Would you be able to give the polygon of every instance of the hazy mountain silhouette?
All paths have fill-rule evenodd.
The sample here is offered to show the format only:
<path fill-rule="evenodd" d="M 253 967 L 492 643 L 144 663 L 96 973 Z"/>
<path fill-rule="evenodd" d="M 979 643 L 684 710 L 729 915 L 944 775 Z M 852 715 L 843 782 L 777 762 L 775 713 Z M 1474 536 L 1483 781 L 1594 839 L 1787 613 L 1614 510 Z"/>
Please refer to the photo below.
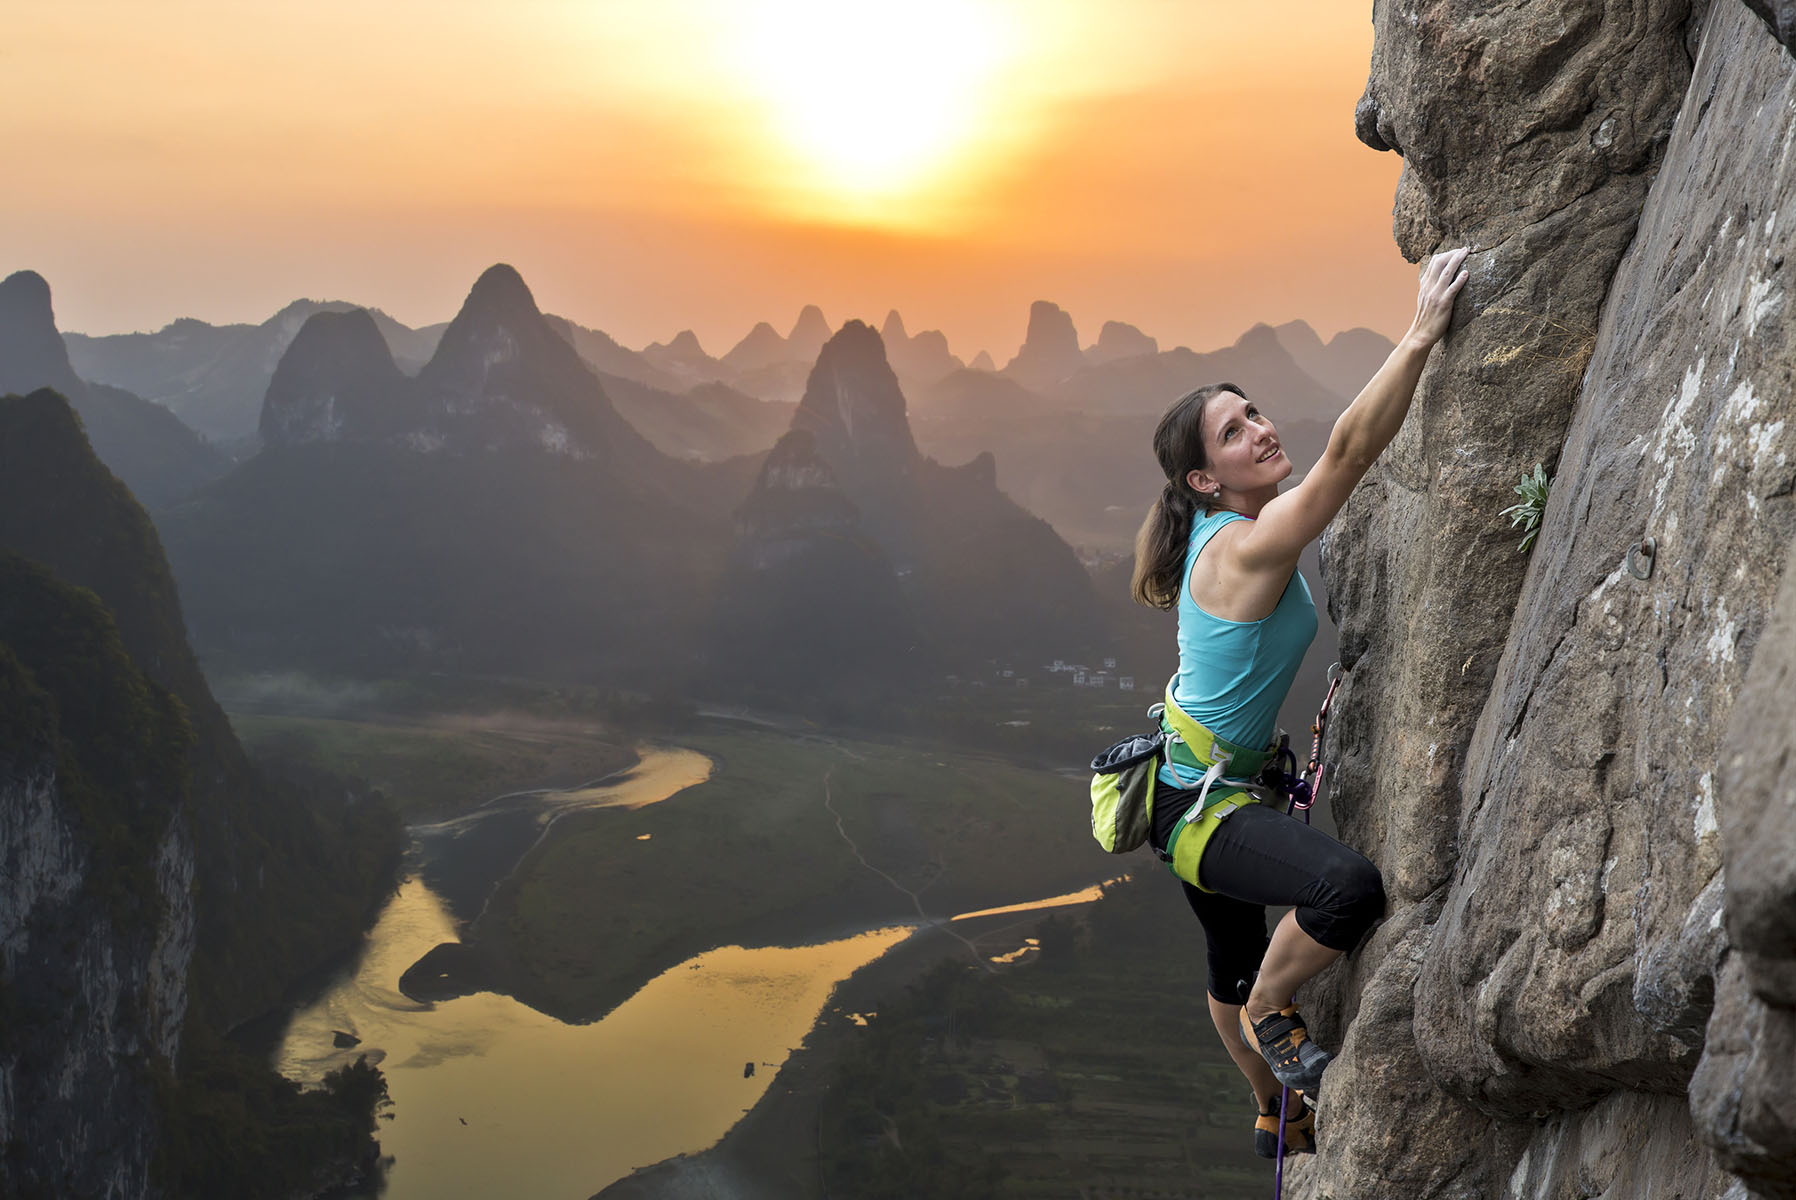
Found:
<path fill-rule="evenodd" d="M 764 321 L 756 324 L 747 335 L 718 361 L 731 372 L 740 373 L 752 371 L 787 361 L 792 357 L 787 341 L 768 323 Z"/>
<path fill-rule="evenodd" d="M 958 372 L 919 392 L 915 436 L 926 452 L 951 462 L 988 449 L 996 454 L 999 485 L 1022 505 L 1048 520 L 1069 542 L 1095 548 L 1123 551 L 1164 480 L 1151 454 L 1151 433 L 1164 409 L 1186 391 L 1203 384 L 1229 378 L 1243 386 L 1274 420 L 1300 473 L 1319 457 L 1333 420 L 1348 402 L 1304 372 L 1268 326 L 1250 328 L 1233 346 L 1201 355 L 1188 349 L 1107 357 L 1101 354 L 1042 392 L 1027 389 L 1010 369 L 997 376 L 972 370 Z M 1116 323 L 1106 327 L 1112 349 L 1141 348 L 1152 341 Z M 1064 312 L 1047 305 L 1041 324 L 1064 344 Z"/>
<path fill-rule="evenodd" d="M 861 321 L 848 321 L 823 348 L 808 379 L 806 390 L 793 419 L 793 428 L 807 430 L 814 437 L 818 453 L 854 491 L 900 487 L 914 473 L 919 457 L 907 418 L 905 397 L 887 360 L 879 334 Z"/>
<path fill-rule="evenodd" d="M 257 662 L 297 662 L 373 671 L 414 665 L 640 679 L 687 673 L 697 654 L 690 638 L 728 545 L 724 517 L 747 476 L 742 470 L 684 468 L 657 451 L 614 410 L 594 373 L 538 309 L 518 273 L 501 264 L 482 275 L 416 380 L 393 373 L 357 316 L 315 315 L 277 370 L 265 423 L 280 436 L 255 457 L 169 515 L 164 537 L 188 601 L 196 638 L 213 652 Z"/>
<path fill-rule="evenodd" d="M 890 365 L 906 390 L 929 385 L 964 366 L 961 360 L 951 353 L 946 336 L 940 330 L 925 330 L 913 336 L 907 333 L 902 316 L 895 309 L 890 311 L 880 331 Z"/>
<path fill-rule="evenodd" d="M 500 263 L 482 274 L 416 380 L 427 426 L 414 434 L 420 447 L 470 451 L 532 446 L 575 457 L 658 457 L 649 444 L 616 413 L 578 351 L 547 322 L 515 268 Z"/>
<path fill-rule="evenodd" d="M 1355 397 L 1386 360 L 1395 347 L 1389 339 L 1369 329 L 1357 328 L 1341 331 L 1325 345 L 1306 321 L 1294 320 L 1275 327 L 1273 331 L 1281 344 L 1302 369 L 1323 386 L 1349 400 Z"/>
<path fill-rule="evenodd" d="M 768 322 L 760 322 L 719 362 L 720 380 L 735 390 L 766 402 L 782 405 L 795 403 L 801 397 L 812 367 L 830 331 L 818 306 L 808 305 L 801 311 L 789 338 L 782 338 Z"/>
<path fill-rule="evenodd" d="M 831 334 L 831 329 L 821 309 L 813 304 L 804 306 L 786 338 L 793 359 L 812 364 Z"/>
<path fill-rule="evenodd" d="M 47 386 L 66 398 L 78 414 L 96 454 L 115 472 L 146 507 L 161 509 L 229 469 L 226 456 L 206 444 L 169 411 L 120 388 L 86 383 L 77 376 L 62 338 L 56 328 L 48 283 L 33 271 L 20 271 L 0 282 L 0 392 L 28 393 Z"/>
<path fill-rule="evenodd" d="M 714 677 L 735 689 L 778 697 L 800 694 L 850 694 L 862 688 L 890 689 L 918 681 L 927 657 L 915 652 L 923 639 L 902 595 L 894 566 L 877 540 L 862 526 L 860 510 L 848 499 L 809 431 L 794 429 L 784 435 L 766 458 L 753 488 L 735 514 L 735 544 L 723 583 L 711 638 Z"/>
<path fill-rule="evenodd" d="M 1046 391 L 1054 389 L 1086 364 L 1071 316 L 1052 302 L 1037 300 L 1031 307 L 1025 340 L 1017 355 L 1004 367 L 1004 374 L 1033 390 Z"/>
<path fill-rule="evenodd" d="M 157 332 L 99 336 L 70 333 L 63 336 L 75 369 L 83 378 L 125 388 L 169 409 L 195 430 L 222 447 L 251 451 L 264 395 L 275 365 L 308 318 L 319 312 L 345 312 L 358 307 L 342 301 L 297 300 L 259 325 L 243 324 L 216 326 L 189 318 L 179 319 Z M 444 325 L 414 331 L 376 309 L 368 310 L 401 368 L 414 373 L 431 354 Z"/>
<path fill-rule="evenodd" d="M 760 400 L 719 382 L 701 384 L 679 395 L 600 371 L 598 375 L 605 392 L 621 415 L 660 451 L 674 458 L 713 462 L 740 455 L 765 453 L 789 427 L 795 403 Z"/>
<path fill-rule="evenodd" d="M 517 271 L 502 263 L 484 272 L 443 334 L 431 359 L 412 380 L 399 371 L 367 311 L 319 312 L 310 317 L 280 361 L 269 386 L 260 426 L 265 445 L 282 446 L 338 441 L 398 440 L 416 451 L 464 453 L 530 446 L 579 459 L 650 453 L 647 442 L 610 406 L 593 371 L 537 306 Z"/>
<path fill-rule="evenodd" d="M 1346 401 L 1308 375 L 1289 354 L 1269 326 L 1258 325 L 1245 332 L 1232 346 L 1201 354 L 1182 347 L 1149 356 L 1130 357 L 1082 367 L 1045 390 L 1048 396 L 1087 413 L 1160 413 L 1183 393 L 1204 383 L 1226 380 L 1238 381 L 1277 420 L 1332 420 L 1346 406 Z"/>
<path fill-rule="evenodd" d="M 765 472 L 739 511 L 737 569 L 757 574 L 756 594 L 796 602 L 799 595 L 822 586 L 829 595 L 852 595 L 870 579 L 902 600 L 919 642 L 884 666 L 906 671 L 999 658 L 1027 664 L 1089 645 L 1102 636 L 1089 580 L 1069 548 L 1046 523 L 1024 511 L 997 489 L 992 455 L 983 454 L 961 467 L 945 467 L 918 452 L 907 417 L 905 398 L 877 333 L 862 322 L 849 321 L 822 349 L 788 434 L 770 460 L 783 469 Z M 852 547 L 870 537 L 890 564 L 889 572 L 869 576 L 871 559 L 858 549 L 859 575 L 820 584 L 815 571 L 827 539 Z M 880 642 L 897 655 L 905 625 L 888 619 L 890 610 L 876 606 L 886 637 Z M 767 546 L 811 547 L 802 555 L 769 552 Z M 773 517 L 790 514 L 789 527 Z"/>
<path fill-rule="evenodd" d="M 682 331 L 667 343 L 652 343 L 640 352 L 642 359 L 671 376 L 682 390 L 706 382 L 714 382 L 728 377 L 732 372 L 704 351 L 695 333 L 690 329 Z"/>
<path fill-rule="evenodd" d="M 1085 352 L 1086 361 L 1093 366 L 1114 360 L 1158 353 L 1158 344 L 1156 339 L 1143 333 L 1134 326 L 1119 321 L 1106 321 L 1101 330 L 1098 341 Z"/>
<path fill-rule="evenodd" d="M 502 265 L 485 272 L 415 380 L 398 372 L 364 314 L 315 314 L 276 369 L 264 416 L 268 446 L 169 515 L 166 536 L 199 641 L 224 660 L 380 671 L 404 667 L 537 673 L 657 686 L 754 686 L 774 671 L 804 694 L 872 663 L 894 684 L 950 663 L 1062 655 L 1101 636 L 1089 582 L 1067 545 L 997 490 L 991 455 L 948 469 L 917 452 L 900 389 L 873 330 L 853 321 L 824 346 L 778 453 L 703 466 L 669 460 L 624 421 L 590 368 L 537 308 L 517 273 Z M 857 628 L 864 652 L 829 639 Z M 637 395 L 640 404 L 699 398 Z"/>
<path fill-rule="evenodd" d="M 368 311 L 358 309 L 345 312 L 320 311 L 307 320 L 277 365 L 268 387 L 258 430 L 264 446 L 294 445 L 312 441 L 358 440 L 394 435 L 418 421 L 412 383 L 398 366 Z"/>
<path fill-rule="evenodd" d="M 620 377 L 658 390 L 671 392 L 683 390 L 686 385 L 671 373 L 655 366 L 637 352 L 628 349 L 604 332 L 583 326 L 566 318 L 545 313 L 545 318 L 578 352 L 589 365 L 603 376 Z"/>

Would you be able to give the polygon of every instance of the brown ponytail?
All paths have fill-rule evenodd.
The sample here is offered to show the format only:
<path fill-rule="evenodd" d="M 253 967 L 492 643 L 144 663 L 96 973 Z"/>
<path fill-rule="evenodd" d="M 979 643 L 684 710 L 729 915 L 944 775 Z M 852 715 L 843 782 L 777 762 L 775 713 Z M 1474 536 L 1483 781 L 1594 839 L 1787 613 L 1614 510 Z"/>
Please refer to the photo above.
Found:
<path fill-rule="evenodd" d="M 1241 388 L 1229 382 L 1198 387 L 1172 404 L 1159 422 L 1153 437 L 1154 454 L 1168 480 L 1137 533 L 1131 595 L 1138 604 L 1164 610 L 1176 609 L 1191 531 L 1201 508 L 1208 513 L 1206 501 L 1186 482 L 1189 471 L 1207 466 L 1203 437 L 1203 419 L 1208 400 L 1224 392 L 1246 397 Z"/>

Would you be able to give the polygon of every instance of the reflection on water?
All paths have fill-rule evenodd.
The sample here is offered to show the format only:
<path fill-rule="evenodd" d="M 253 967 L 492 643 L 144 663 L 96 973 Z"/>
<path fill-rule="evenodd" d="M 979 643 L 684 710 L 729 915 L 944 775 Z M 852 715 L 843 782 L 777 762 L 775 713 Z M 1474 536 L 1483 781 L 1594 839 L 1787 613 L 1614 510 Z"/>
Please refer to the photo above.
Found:
<path fill-rule="evenodd" d="M 413 1001 L 398 991 L 398 980 L 426 951 L 459 938 L 457 922 L 423 877 L 408 878 L 370 933 L 356 970 L 292 1019 L 276 1058 L 283 1075 L 309 1083 L 365 1054 L 385 1071 L 393 1105 L 379 1132 L 383 1151 L 394 1159 L 384 1195 L 391 1200 L 508 1196 L 526 1200 L 588 1197 L 633 1169 L 711 1146 L 760 1098 L 789 1054 L 809 1033 L 835 985 L 915 932 L 912 926 L 892 927 L 800 949 L 719 947 L 664 972 L 598 1023 L 569 1026 L 506 997 L 485 993 L 432 1004 Z M 711 760 L 688 749 L 643 747 L 637 767 L 580 789 L 512 793 L 454 820 L 414 828 L 422 872 L 472 913 L 479 911 L 494 884 L 568 812 L 597 807 L 634 809 L 658 802 L 710 776 Z M 1089 902 L 1101 893 L 1096 887 L 1062 896 L 959 915 L 955 921 Z M 335 1045 L 339 1032 L 360 1041 L 346 1048 Z M 1011 961 L 1029 952 L 1026 946 L 992 961 Z"/>
<path fill-rule="evenodd" d="M 1127 875 L 1076 891 L 1049 898 L 978 910 L 955 915 L 951 920 L 958 921 L 1015 913 L 1022 913 L 1094 902 L 1102 898 L 1103 887 L 1119 882 Z"/>
<path fill-rule="evenodd" d="M 383 913 L 357 972 L 294 1018 L 279 1052 L 278 1067 L 290 1077 L 309 1082 L 364 1053 L 382 1064 L 394 1105 L 380 1132 L 383 1151 L 395 1157 L 386 1194 L 390 1198 L 523 1196 L 585 1198 L 639 1166 L 706 1148 L 723 1135 L 771 1084 L 775 1069 L 806 1036 L 835 984 L 909 935 L 909 928 L 884 929 L 820 946 L 750 950 L 732 946 L 710 951 L 667 971 L 598 1023 L 568 1026 L 503 996 L 481 994 L 432 1005 L 410 1001 L 396 990 L 400 973 L 427 950 L 456 936 L 453 920 L 421 880 L 411 879 Z M 333 1047 L 334 1031 L 353 1034 L 364 1044 L 347 1050 Z"/>
<path fill-rule="evenodd" d="M 1031 953 L 1039 950 L 1039 939 L 1031 937 L 1025 940 L 1024 944 L 1009 952 L 1002 954 L 990 956 L 989 961 L 995 964 L 1002 964 L 1006 965 L 1016 963 Z"/>

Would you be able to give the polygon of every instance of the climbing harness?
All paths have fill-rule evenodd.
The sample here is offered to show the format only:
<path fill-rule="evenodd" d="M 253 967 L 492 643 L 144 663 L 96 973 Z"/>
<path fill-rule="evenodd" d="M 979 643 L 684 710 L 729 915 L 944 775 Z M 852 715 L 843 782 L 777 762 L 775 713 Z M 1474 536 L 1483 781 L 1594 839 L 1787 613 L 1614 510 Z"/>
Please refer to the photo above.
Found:
<path fill-rule="evenodd" d="M 1214 734 L 1178 706 L 1169 680 L 1164 701 L 1151 707 L 1148 715 L 1160 719 L 1162 736 L 1154 761 L 1163 758 L 1182 787 L 1191 787 L 1186 774 L 1202 771 L 1197 798 L 1178 821 L 1167 840 L 1167 849 L 1155 851 L 1173 874 L 1203 890 L 1196 868 L 1208 841 L 1222 821 L 1244 804 L 1261 803 L 1261 797 L 1283 796 L 1288 816 L 1300 813 L 1308 825 L 1311 810 L 1321 793 L 1325 772 L 1322 749 L 1328 715 L 1342 675 L 1339 662 L 1329 666 L 1327 692 L 1311 728 L 1312 744 L 1308 761 L 1300 772 L 1288 736 L 1281 732 L 1273 745 L 1262 751 L 1247 750 Z M 1281 1084 L 1274 1199 L 1281 1200 L 1291 1090 Z M 1105 754 L 1125 758 L 1120 743 Z M 1191 839 L 1182 836 L 1189 830 L 1197 831 Z"/>
<path fill-rule="evenodd" d="M 1164 758 L 1181 787 L 1198 790 L 1198 797 L 1174 826 L 1164 849 L 1155 851 L 1175 876 L 1208 892 L 1197 880 L 1202 853 L 1221 822 L 1244 805 L 1284 797 L 1288 816 L 1301 811 L 1306 825 L 1323 777 L 1321 749 L 1328 711 L 1339 682 L 1339 663 L 1329 670 L 1330 687 L 1312 728 L 1311 758 L 1300 773 L 1287 736 L 1281 733 L 1276 743 L 1262 751 L 1247 750 L 1216 735 L 1179 707 L 1173 696 L 1173 681 L 1169 681 L 1163 702 L 1149 710 L 1149 716 L 1159 716 L 1165 737 Z M 1190 778 L 1201 769 L 1201 779 Z"/>

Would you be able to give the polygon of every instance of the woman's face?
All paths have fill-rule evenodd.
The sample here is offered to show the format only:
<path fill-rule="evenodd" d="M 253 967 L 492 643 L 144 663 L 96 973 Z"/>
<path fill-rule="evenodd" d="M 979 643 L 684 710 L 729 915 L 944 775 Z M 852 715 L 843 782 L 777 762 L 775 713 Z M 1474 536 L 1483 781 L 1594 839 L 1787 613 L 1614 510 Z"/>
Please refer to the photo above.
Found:
<path fill-rule="evenodd" d="M 1206 467 L 1188 473 L 1191 486 L 1201 494 L 1213 496 L 1222 490 L 1242 495 L 1275 488 L 1291 474 L 1294 466 L 1285 454 L 1275 428 L 1254 403 L 1234 393 L 1222 392 L 1213 397 L 1206 406 L 1203 423 Z"/>

